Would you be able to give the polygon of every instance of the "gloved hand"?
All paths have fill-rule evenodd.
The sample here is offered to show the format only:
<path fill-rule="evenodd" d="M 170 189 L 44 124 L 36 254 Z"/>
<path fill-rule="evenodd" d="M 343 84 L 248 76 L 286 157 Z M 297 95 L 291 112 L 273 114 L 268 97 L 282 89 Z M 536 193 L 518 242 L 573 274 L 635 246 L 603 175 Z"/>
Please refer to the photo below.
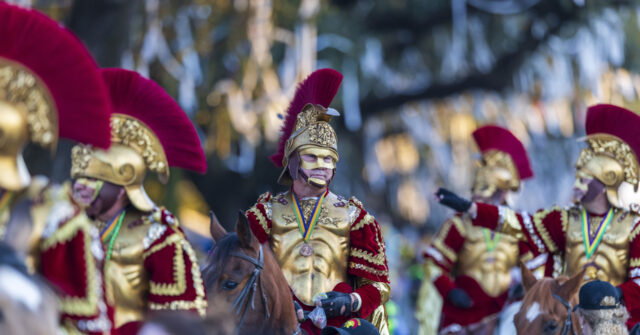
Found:
<path fill-rule="evenodd" d="M 453 209 L 458 212 L 467 212 L 471 206 L 472 202 L 460 197 L 454 193 L 448 190 L 440 187 L 436 193 L 438 200 L 441 204 Z"/>
<path fill-rule="evenodd" d="M 456 307 L 465 309 L 469 308 L 473 305 L 473 301 L 465 291 L 459 288 L 453 288 L 447 296 L 447 300 L 451 303 Z"/>
<path fill-rule="evenodd" d="M 327 298 L 321 300 L 321 306 L 325 311 L 327 318 L 331 318 L 339 316 L 348 316 L 351 314 L 353 307 L 352 308 L 353 302 L 351 295 L 348 293 L 336 292 L 332 291 L 326 293 Z"/>

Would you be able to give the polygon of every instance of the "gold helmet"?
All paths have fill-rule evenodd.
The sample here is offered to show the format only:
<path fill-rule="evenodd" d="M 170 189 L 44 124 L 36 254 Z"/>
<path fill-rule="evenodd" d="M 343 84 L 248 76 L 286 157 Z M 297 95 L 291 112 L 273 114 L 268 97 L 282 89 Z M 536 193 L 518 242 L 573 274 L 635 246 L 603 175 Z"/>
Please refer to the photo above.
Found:
<path fill-rule="evenodd" d="M 169 166 L 176 166 L 202 173 L 206 172 L 206 160 L 197 134 L 191 122 L 175 101 L 156 83 L 139 75 L 135 72 L 121 69 L 103 69 L 102 74 L 110 92 L 114 113 L 111 119 L 111 147 L 107 150 L 96 149 L 90 146 L 78 145 L 72 149 L 72 165 L 71 174 L 72 178 L 92 178 L 123 186 L 132 204 L 141 211 L 150 211 L 156 206 L 144 189 L 143 184 L 147 171 L 155 172 L 161 182 L 166 183 L 169 178 Z"/>
<path fill-rule="evenodd" d="M 37 12 L 0 2 L 0 35 L 2 39 L 0 46 L 0 172 L 0 187 L 12 191 L 21 190 L 30 184 L 30 175 L 22 156 L 23 148 L 30 142 L 51 150 L 55 149 L 59 136 L 106 148 L 109 144 L 109 132 L 108 123 L 110 108 L 107 92 L 96 64 L 79 40 L 56 22 Z"/>
<path fill-rule="evenodd" d="M 637 192 L 639 181 L 638 175 L 639 169 L 637 153 L 640 148 L 640 140 L 637 134 L 640 124 L 640 116 L 624 108 L 606 104 L 601 104 L 589 107 L 587 111 L 586 128 L 587 137 L 584 139 L 588 146 L 581 151 L 576 163 L 576 177 L 594 178 L 605 184 L 607 197 L 611 205 L 617 207 L 623 207 L 618 194 L 623 183 L 629 183 Z"/>
<path fill-rule="evenodd" d="M 313 156 L 314 161 L 298 159 L 302 167 L 306 169 L 324 168 L 335 169 L 338 158 L 337 137 L 335 131 L 329 123 L 332 117 L 340 115 L 337 111 L 328 107 L 335 96 L 342 80 L 342 75 L 337 71 L 330 69 L 322 69 L 314 72 L 310 75 L 298 86 L 294 98 L 287 110 L 277 153 L 270 157 L 271 161 L 278 167 L 284 168 L 278 180 L 280 184 L 291 185 L 293 181 L 289 165 L 293 154 Z M 321 187 L 326 186 L 325 181 L 309 178 L 308 182 Z"/>
<path fill-rule="evenodd" d="M 505 191 L 516 191 L 520 188 L 520 181 L 533 177 L 529 159 L 526 150 L 523 145 L 512 133 L 505 129 L 494 125 L 488 125 L 477 129 L 473 134 L 474 139 L 478 147 L 482 154 L 482 159 L 478 162 L 478 166 L 472 192 L 474 195 L 487 198 L 492 196 L 497 189 Z"/>

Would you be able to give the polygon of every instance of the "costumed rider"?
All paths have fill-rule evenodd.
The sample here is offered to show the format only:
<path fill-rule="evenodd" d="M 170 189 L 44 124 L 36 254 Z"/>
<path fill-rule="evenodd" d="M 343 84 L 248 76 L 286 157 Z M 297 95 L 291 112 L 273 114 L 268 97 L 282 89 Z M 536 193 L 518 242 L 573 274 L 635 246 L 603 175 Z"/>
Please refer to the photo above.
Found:
<path fill-rule="evenodd" d="M 249 221 L 254 234 L 262 244 L 268 242 L 294 295 L 294 299 L 306 310 L 312 310 L 315 303 L 313 298 L 322 297 L 321 302 L 330 326 L 339 326 L 352 317 L 368 318 L 383 334 L 388 334 L 386 315 L 384 305 L 388 299 L 390 291 L 385 247 L 379 224 L 355 197 L 348 199 L 330 192 L 329 186 L 333 178 L 338 158 L 336 133 L 328 121 L 339 113 L 328 107 L 336 94 L 343 76 L 332 69 L 321 69 L 314 72 L 300 84 L 286 114 L 278 152 L 270 158 L 276 166 L 283 168 L 278 182 L 291 188 L 287 191 L 274 195 L 267 193 L 260 196 L 256 204 L 246 212 Z M 307 320 L 301 327 L 311 334 L 319 334 L 320 330 Z"/>
<path fill-rule="evenodd" d="M 482 226 L 512 236 L 528 244 L 533 253 L 559 253 L 564 265 L 555 268 L 554 275 L 564 274 L 568 276 L 575 275 L 584 269 L 586 279 L 606 281 L 621 289 L 623 300 L 630 314 L 629 327 L 640 321 L 640 223 L 640 216 L 635 212 L 620 207 L 619 189 L 630 185 L 637 190 L 639 168 L 637 155 L 640 150 L 640 136 L 637 131 L 640 126 L 640 116 L 624 108 L 612 105 L 603 104 L 588 107 L 586 121 L 587 147 L 582 150 L 576 162 L 576 181 L 574 187 L 574 203 L 566 208 L 555 207 L 539 211 L 532 215 L 524 212 L 517 213 L 505 207 L 478 202 L 471 202 L 461 198 L 449 191 L 440 188 L 437 194 L 441 203 L 458 211 L 470 213 L 473 225 Z"/>
<path fill-rule="evenodd" d="M 510 271 L 518 265 L 519 260 L 526 261 L 532 259 L 532 254 L 528 249 L 526 244 L 513 237 L 494 232 L 486 228 L 474 227 L 468 214 L 458 214 L 445 222 L 424 254 L 428 260 L 436 264 L 441 271 L 441 275 L 435 275 L 434 285 L 443 298 L 440 334 L 457 334 L 492 333 L 498 322 L 498 315 L 502 310 L 509 296 L 510 288 L 514 283 Z M 511 132 L 498 126 L 488 125 L 474 131 L 473 137 L 482 155 L 477 168 L 472 189 L 472 200 L 505 206 L 510 193 L 518 191 L 522 180 L 533 177 L 529 159 L 523 145 Z"/>
<path fill-rule="evenodd" d="M 96 64 L 86 49 L 73 34 L 39 12 L 18 7 L 1 2 L 0 7 L 0 102 L 0 238 L 22 255 L 31 273 L 38 273 L 52 284 L 58 297 L 63 331 L 95 334 L 108 334 L 111 330 L 110 310 L 105 303 L 102 275 L 102 256 L 97 231 L 88 220 L 78 219 L 67 223 L 68 218 L 75 216 L 81 209 L 70 200 L 68 186 L 55 185 L 44 177 L 31 178 L 22 155 L 24 147 L 29 143 L 54 151 L 60 137 L 103 148 L 109 147 L 109 118 L 111 112 L 108 93 Z M 6 288 L 18 295 L 33 292 L 15 283 Z M 30 296 L 36 300 L 45 301 L 41 296 Z M 34 325 L 24 325 L 26 330 Z"/>
<path fill-rule="evenodd" d="M 206 172 L 206 161 L 199 139 L 191 122 L 177 104 L 160 86 L 132 71 L 117 69 L 103 69 L 102 73 L 111 97 L 113 112 L 111 119 L 111 145 L 108 151 L 82 145 L 73 147 L 71 176 L 75 179 L 73 196 L 86 206 L 85 211 L 101 231 L 100 236 L 106 253 L 105 278 L 107 286 L 107 299 L 115 308 L 115 327 L 119 334 L 136 334 L 149 311 L 160 310 L 192 310 L 204 316 L 206 305 L 204 286 L 195 253 L 173 215 L 164 208 L 156 206 L 146 193 L 143 184 L 147 172 L 154 172 L 162 182 L 168 182 L 170 166 L 180 167 L 202 173 Z"/>

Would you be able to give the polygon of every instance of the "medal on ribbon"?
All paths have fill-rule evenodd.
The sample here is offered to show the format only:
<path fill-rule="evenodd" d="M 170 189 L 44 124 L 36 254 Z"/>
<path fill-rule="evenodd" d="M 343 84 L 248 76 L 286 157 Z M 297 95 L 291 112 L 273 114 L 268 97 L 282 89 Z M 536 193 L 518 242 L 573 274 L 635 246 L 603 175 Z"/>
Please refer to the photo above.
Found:
<path fill-rule="evenodd" d="M 304 243 L 300 250 L 300 255 L 307 257 L 313 254 L 313 248 L 308 243 L 322 208 L 322 204 L 328 191 L 328 190 L 318 198 L 314 207 L 308 218 L 305 218 L 298 199 L 293 191 L 292 192 L 293 201 L 292 205 L 294 213 L 298 223 L 299 230 L 302 236 Z"/>
<path fill-rule="evenodd" d="M 597 249 L 608 226 L 612 220 L 613 216 L 613 208 L 610 208 L 605 216 L 600 223 L 592 239 L 591 228 L 589 222 L 589 216 L 585 209 L 582 209 L 582 214 L 581 218 L 582 224 L 583 238 L 586 256 L 588 260 Z"/>
<path fill-rule="evenodd" d="M 493 251 L 496 247 L 499 240 L 500 240 L 501 234 L 496 232 L 496 233 L 493 232 L 486 228 L 482 229 L 484 236 L 487 251 L 489 252 Z"/>

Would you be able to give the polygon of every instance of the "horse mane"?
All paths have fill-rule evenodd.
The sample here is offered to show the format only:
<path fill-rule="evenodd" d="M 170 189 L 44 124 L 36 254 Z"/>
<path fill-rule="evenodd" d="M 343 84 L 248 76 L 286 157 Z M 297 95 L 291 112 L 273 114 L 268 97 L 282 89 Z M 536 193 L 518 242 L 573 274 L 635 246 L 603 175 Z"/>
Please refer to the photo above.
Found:
<path fill-rule="evenodd" d="M 202 273 L 206 289 L 209 290 L 221 274 L 227 263 L 230 257 L 230 254 L 238 249 L 240 245 L 240 240 L 237 234 L 235 232 L 229 233 L 219 240 L 218 240 L 210 251 L 205 264 L 202 269 Z"/>

